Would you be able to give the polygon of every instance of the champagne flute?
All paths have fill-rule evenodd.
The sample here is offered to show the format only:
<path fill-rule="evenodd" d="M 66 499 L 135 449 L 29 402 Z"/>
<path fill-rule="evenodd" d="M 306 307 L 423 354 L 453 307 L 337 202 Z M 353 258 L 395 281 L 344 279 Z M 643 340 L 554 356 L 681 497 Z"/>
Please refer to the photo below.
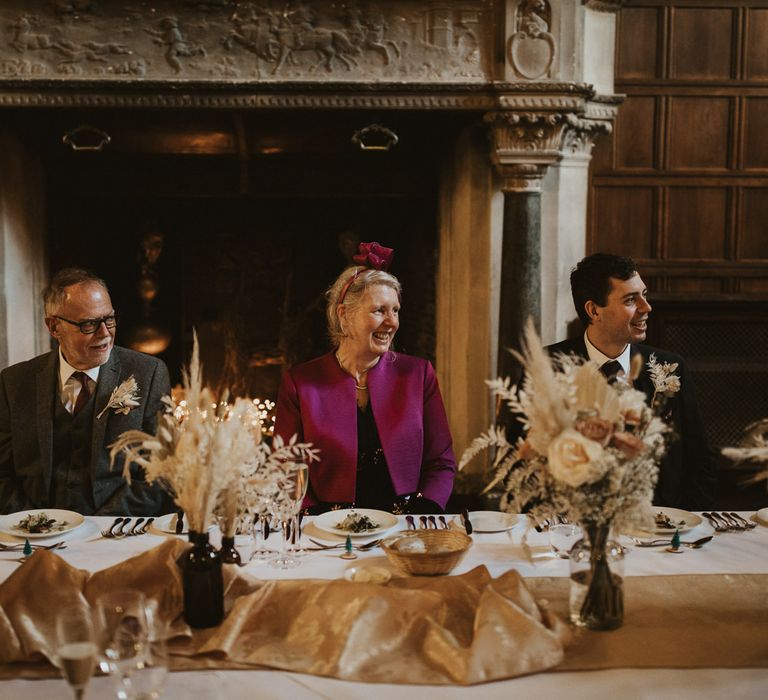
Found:
<path fill-rule="evenodd" d="M 98 650 L 97 642 L 93 624 L 88 610 L 83 605 L 70 605 L 59 611 L 56 621 L 57 641 L 57 658 L 65 678 L 73 690 L 76 700 L 82 700 L 86 687 L 92 676 L 97 662 Z"/>
<path fill-rule="evenodd" d="M 305 497 L 308 486 L 309 476 L 309 466 L 305 463 L 295 463 L 288 466 L 281 497 L 275 499 L 273 506 L 275 515 L 282 521 L 282 548 L 280 553 L 270 561 L 270 565 L 277 568 L 286 569 L 298 566 L 300 562 L 293 553 L 289 551 L 291 534 L 289 524 L 296 518 Z"/>

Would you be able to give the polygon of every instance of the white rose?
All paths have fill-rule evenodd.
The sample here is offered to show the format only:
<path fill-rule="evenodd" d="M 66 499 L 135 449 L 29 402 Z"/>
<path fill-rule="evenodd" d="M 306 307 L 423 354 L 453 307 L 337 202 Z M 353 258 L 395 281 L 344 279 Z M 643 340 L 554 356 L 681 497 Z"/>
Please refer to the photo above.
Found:
<path fill-rule="evenodd" d="M 555 479 L 563 482 L 572 487 L 578 487 L 586 483 L 593 483 L 604 475 L 605 469 L 600 460 L 603 454 L 603 447 L 597 442 L 586 437 L 574 429 L 567 429 L 551 442 L 548 448 L 548 461 L 550 472 Z"/>

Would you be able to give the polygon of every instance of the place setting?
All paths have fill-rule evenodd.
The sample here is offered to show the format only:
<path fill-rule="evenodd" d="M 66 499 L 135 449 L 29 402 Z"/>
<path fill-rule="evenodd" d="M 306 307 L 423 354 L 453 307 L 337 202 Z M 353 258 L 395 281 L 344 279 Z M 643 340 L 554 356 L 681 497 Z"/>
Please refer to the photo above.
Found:
<path fill-rule="evenodd" d="M 49 508 L 22 511 L 0 516 L 0 551 L 0 555 L 7 553 L 14 555 L 13 558 L 0 557 L 0 561 L 7 561 L 15 563 L 24 563 L 35 550 L 41 549 L 58 551 L 66 548 L 70 533 L 78 530 L 79 533 L 93 528 L 81 514 L 69 510 Z M 15 556 L 21 553 L 21 557 Z"/>

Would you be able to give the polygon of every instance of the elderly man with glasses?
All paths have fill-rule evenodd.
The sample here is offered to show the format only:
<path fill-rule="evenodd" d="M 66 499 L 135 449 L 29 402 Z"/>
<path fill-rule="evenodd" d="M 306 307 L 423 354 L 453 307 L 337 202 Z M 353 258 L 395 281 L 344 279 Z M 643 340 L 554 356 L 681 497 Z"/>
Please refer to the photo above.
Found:
<path fill-rule="evenodd" d="M 124 430 L 137 429 L 154 433 L 163 395 L 171 393 L 167 366 L 158 359 L 113 345 L 117 319 L 105 281 L 84 270 L 70 268 L 59 271 L 43 292 L 46 325 L 59 348 L 37 358 L 8 367 L 0 373 L 0 513 L 39 508 L 62 508 L 88 515 L 156 515 L 167 510 L 161 491 L 145 482 L 140 468 L 134 466 L 130 485 L 123 479 L 121 460 L 110 470 L 108 448 Z"/>

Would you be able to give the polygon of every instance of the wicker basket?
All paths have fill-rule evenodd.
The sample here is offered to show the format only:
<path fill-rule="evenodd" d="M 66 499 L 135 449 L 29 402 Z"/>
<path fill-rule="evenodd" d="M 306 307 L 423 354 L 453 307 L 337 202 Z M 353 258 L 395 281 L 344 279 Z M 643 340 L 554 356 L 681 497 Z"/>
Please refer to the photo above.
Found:
<path fill-rule="evenodd" d="M 430 530 L 425 529 L 400 534 L 384 539 L 380 545 L 392 565 L 399 571 L 408 575 L 441 575 L 448 574 L 460 561 L 472 543 L 472 539 L 462 532 L 451 530 Z M 401 551 L 397 548 L 403 541 L 411 538 L 417 538 L 421 540 L 426 548 L 426 552 L 417 552 Z"/>

